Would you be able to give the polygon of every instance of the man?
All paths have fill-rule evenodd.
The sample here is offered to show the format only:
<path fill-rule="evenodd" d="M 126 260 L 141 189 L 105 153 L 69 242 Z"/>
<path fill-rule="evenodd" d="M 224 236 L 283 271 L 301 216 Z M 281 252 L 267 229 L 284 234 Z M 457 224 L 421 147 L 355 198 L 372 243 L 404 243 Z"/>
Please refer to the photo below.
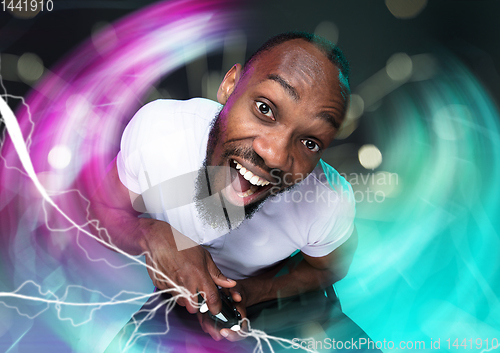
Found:
<path fill-rule="evenodd" d="M 146 262 L 171 279 L 173 283 L 150 271 L 155 286 L 160 289 L 173 288 L 174 283 L 187 289 L 192 293 L 203 292 L 210 311 L 215 315 L 222 309 L 217 286 L 229 292 L 244 318 L 247 308 L 263 302 L 329 287 L 347 273 L 356 243 L 354 225 L 354 201 L 350 185 L 319 158 L 337 134 L 346 113 L 349 91 L 347 62 L 338 48 L 318 37 L 304 33 L 288 33 L 272 38 L 242 66 L 238 63 L 229 70 L 220 86 L 217 97 L 220 104 L 202 99 L 186 101 L 156 101 L 143 107 L 128 125 L 122 138 L 121 149 L 92 204 L 93 212 L 110 234 L 112 243 L 133 255 L 146 254 Z M 241 335 L 228 329 L 220 329 L 189 300 L 182 298 L 176 302 L 192 314 L 197 314 L 203 329 L 215 339 L 240 340 Z M 281 276 L 275 276 L 296 250 L 300 250 L 303 259 Z M 152 218 L 137 218 L 137 211 L 147 211 Z"/>

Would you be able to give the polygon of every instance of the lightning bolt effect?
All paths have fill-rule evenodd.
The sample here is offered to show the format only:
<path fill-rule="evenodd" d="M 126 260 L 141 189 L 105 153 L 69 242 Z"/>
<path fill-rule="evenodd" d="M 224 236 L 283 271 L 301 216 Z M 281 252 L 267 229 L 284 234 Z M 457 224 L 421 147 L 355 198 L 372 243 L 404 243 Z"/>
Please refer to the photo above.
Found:
<path fill-rule="evenodd" d="M 107 27 L 47 73 L 14 116 L 2 99 L 2 120 L 9 125 L 1 150 L 3 167 L 0 171 L 1 266 L 0 274 L 0 350 L 10 352 L 103 351 L 111 338 L 143 304 L 153 289 L 141 258 L 112 252 L 100 245 L 87 230 L 89 223 L 86 198 L 102 178 L 107 164 L 115 156 L 122 131 L 150 88 L 163 77 L 201 54 L 221 47 L 225 36 L 239 19 L 226 1 L 184 1 L 157 4 Z M 398 174 L 398 185 L 386 185 L 386 201 L 378 203 L 359 202 L 357 224 L 360 242 L 349 276 L 337 286 L 344 310 L 376 341 L 470 339 L 491 339 L 500 337 L 500 287 L 498 249 L 500 245 L 499 225 L 500 133 L 498 111 L 485 90 L 463 65 L 448 54 L 437 53 L 436 58 L 441 64 L 438 74 L 419 81 L 407 82 L 378 102 L 360 121 L 372 134 L 371 139 L 381 150 L 384 157 L 383 169 Z M 156 312 L 152 309 L 143 320 L 130 323 L 136 333 L 123 343 L 122 349 L 129 352 L 137 350 L 158 351 L 179 348 L 174 340 L 171 347 L 149 346 L 139 348 L 138 342 L 145 338 L 137 329 Z M 286 349 L 292 348 L 292 342 L 254 330 L 247 334 L 257 340 L 255 351 L 272 350 L 271 341 Z M 314 332 L 302 335 L 316 338 L 333 337 L 330 332 Z M 172 329 L 167 319 L 164 330 L 150 335 L 167 333 Z M 37 342 L 36 347 L 22 344 L 31 335 L 29 342 Z M 170 300 L 165 311 L 166 320 L 173 304 Z M 5 93 L 4 99 L 18 99 Z"/>
<path fill-rule="evenodd" d="M 4 99 L 0 99 L 0 109 L 7 133 L 2 144 L 1 196 L 2 239 L 2 277 L 8 278 L 1 287 L 17 289 L 0 292 L 0 313 L 2 320 L 0 331 L 2 350 L 13 352 L 27 348 L 19 344 L 31 332 L 43 332 L 48 326 L 52 340 L 39 339 L 48 346 L 37 344 L 37 351 L 103 351 L 111 339 L 148 298 L 176 290 L 175 295 L 165 303 L 165 331 L 156 333 L 138 333 L 140 326 L 155 315 L 158 308 L 150 311 L 140 322 L 134 321 L 134 333 L 120 346 L 120 351 L 127 352 L 153 348 L 136 346 L 138 339 L 170 332 L 168 315 L 178 297 L 183 297 L 198 305 L 196 296 L 177 286 L 164 274 L 145 264 L 142 256 L 132 256 L 115 247 L 113 254 L 98 244 L 106 244 L 87 230 L 89 225 L 98 226 L 98 222 L 89 218 L 87 195 L 91 194 L 104 174 L 106 164 L 117 153 L 121 134 L 127 122 L 140 105 L 148 90 L 165 75 L 208 51 L 221 47 L 227 34 L 238 17 L 227 1 L 196 2 L 182 1 L 155 5 L 106 28 L 78 49 L 44 77 L 25 102 L 23 98 L 10 96 L 5 91 L 4 98 L 21 99 L 23 104 L 15 116 Z M 282 347 L 291 346 L 292 342 L 257 331 L 245 333 L 256 338 L 255 352 L 263 351 L 262 340 L 273 350 L 270 341 L 278 342 Z M 159 278 L 170 283 L 174 288 L 152 293 L 153 288 L 145 268 L 149 268 Z M 105 334 L 111 321 L 115 327 Z M 170 347 L 155 347 L 159 351 Z"/>
<path fill-rule="evenodd" d="M 221 45 L 233 15 L 224 1 L 203 3 L 189 2 L 159 4 L 104 30 L 89 43 L 85 44 L 71 57 L 64 61 L 39 84 L 15 117 L 3 99 L 0 103 L 3 119 L 9 139 L 3 144 L 2 156 L 5 163 L 2 172 L 2 229 L 3 243 L 10 245 L 4 257 L 6 265 L 13 273 L 8 287 L 18 287 L 14 291 L 0 293 L 2 304 L 28 320 L 16 325 L 20 330 L 4 327 L 12 336 L 12 345 L 7 350 L 17 350 L 16 345 L 31 328 L 34 319 L 43 315 L 52 304 L 55 308 L 59 324 L 53 325 L 62 343 L 67 339 L 68 327 L 62 323 L 69 320 L 73 329 L 92 321 L 95 310 L 114 305 L 135 304 L 136 311 L 151 294 L 132 290 L 117 290 L 117 284 L 121 287 L 151 288 L 141 270 L 136 270 L 134 283 L 126 279 L 125 272 L 114 273 L 115 283 L 106 289 L 111 295 L 90 288 L 99 287 L 99 270 L 103 262 L 116 271 L 126 269 L 130 276 L 130 264 L 146 266 L 141 260 L 116 249 L 123 257 L 106 254 L 88 239 L 103 243 L 86 230 L 88 223 L 87 201 L 82 193 L 91 193 L 96 181 L 102 177 L 104 162 L 118 150 L 117 142 L 127 120 L 139 106 L 146 91 L 160 78 L 201 54 L 200 48 L 212 50 Z M 54 147 L 68 151 L 72 162 L 64 171 L 47 164 L 47 159 Z M 93 341 L 92 348 L 80 344 L 79 351 L 102 351 L 106 344 Z M 51 343 L 50 351 L 76 349 L 70 344 Z M 21 208 L 16 216 L 29 222 L 16 224 L 16 217 L 9 219 L 9 213 L 16 207 Z M 94 318 L 92 331 L 102 331 L 106 323 L 97 324 Z M 88 165 L 91 172 L 77 180 L 78 173 Z M 192 299 L 190 293 L 179 287 L 181 295 Z M 34 135 L 35 142 L 29 152 L 30 142 Z M 47 242 L 52 246 L 31 246 Z M 84 284 L 71 285 L 73 279 Z M 119 321 L 120 314 L 112 313 Z M 69 128 L 73 133 L 62 133 Z M 70 310 L 84 308 L 83 312 Z M 4 326 L 11 321 L 3 320 Z M 168 280 L 163 274 L 155 273 Z M 50 315 L 43 320 L 51 320 Z"/>

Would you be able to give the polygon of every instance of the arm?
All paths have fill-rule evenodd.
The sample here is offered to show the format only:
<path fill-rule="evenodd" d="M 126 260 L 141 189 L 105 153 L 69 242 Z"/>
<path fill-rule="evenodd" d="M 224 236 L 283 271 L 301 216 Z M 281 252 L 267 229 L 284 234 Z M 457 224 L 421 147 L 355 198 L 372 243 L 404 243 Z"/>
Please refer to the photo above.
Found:
<path fill-rule="evenodd" d="M 288 266 L 288 273 L 281 276 L 275 276 L 276 270 L 269 272 L 259 276 L 249 278 L 238 282 L 248 288 L 248 293 L 247 306 L 273 299 L 293 296 L 301 293 L 325 288 L 345 277 L 347 273 L 353 258 L 354 252 L 357 246 L 357 232 L 355 228 L 353 232 L 348 240 L 339 247 L 326 256 L 320 257 L 312 257 L 302 253 L 303 259 L 297 263 L 291 257 L 284 266 Z"/>
<path fill-rule="evenodd" d="M 132 207 L 132 202 L 139 202 L 140 196 L 129 191 L 120 181 L 118 175 L 115 158 L 108 168 L 105 178 L 101 183 L 96 191 L 92 196 L 90 202 L 90 212 L 93 218 L 99 221 L 99 237 L 108 243 L 132 255 L 139 255 L 144 252 L 143 243 L 144 237 L 141 231 L 149 220 L 137 218 L 141 213 Z"/>
<path fill-rule="evenodd" d="M 348 240 L 328 255 L 321 257 L 312 257 L 302 253 L 303 260 L 296 261 L 297 256 L 290 258 L 263 274 L 238 281 L 237 285 L 229 290 L 242 317 L 246 317 L 246 308 L 254 304 L 273 299 L 294 296 L 306 292 L 325 288 L 345 277 L 351 264 L 358 241 L 356 227 Z M 220 339 L 227 333 L 226 340 L 235 341 L 244 338 L 235 332 L 225 329 L 218 331 L 206 326 L 206 331 L 210 333 L 214 339 Z M 285 265 L 288 269 L 288 273 L 278 276 L 280 271 Z M 246 329 L 245 322 L 243 328 Z"/>
<path fill-rule="evenodd" d="M 176 241 L 174 237 L 172 228 L 168 223 L 152 219 L 136 217 L 145 209 L 140 196 L 131 192 L 120 182 L 115 159 L 111 164 L 105 178 L 91 199 L 90 209 L 92 217 L 99 220 L 99 227 L 107 229 L 107 233 L 101 228 L 98 235 L 109 244 L 115 246 L 132 255 L 146 254 L 146 263 L 167 276 L 176 284 L 184 287 L 194 294 L 199 291 L 204 291 L 210 311 L 215 314 L 219 313 L 221 305 L 216 285 L 227 288 L 235 285 L 234 281 L 227 279 L 214 264 L 209 253 L 202 247 L 176 232 L 176 237 L 183 237 L 184 241 L 191 242 L 193 246 L 181 251 L 177 250 Z M 157 288 L 162 289 L 172 288 L 175 286 L 148 268 L 149 275 Z M 197 308 L 184 299 L 179 299 L 178 303 L 185 306 L 189 312 L 193 313 L 197 312 Z"/>

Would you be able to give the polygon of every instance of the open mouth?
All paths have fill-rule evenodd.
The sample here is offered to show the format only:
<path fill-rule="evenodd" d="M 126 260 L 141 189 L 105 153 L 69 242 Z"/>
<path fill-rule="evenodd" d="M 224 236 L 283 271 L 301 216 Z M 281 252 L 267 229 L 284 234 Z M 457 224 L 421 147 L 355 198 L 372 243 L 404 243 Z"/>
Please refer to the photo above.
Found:
<path fill-rule="evenodd" d="M 263 177 L 256 174 L 245 167 L 237 161 L 233 159 L 229 159 L 229 175 L 230 185 L 226 189 L 226 195 L 232 203 L 246 205 L 256 200 L 274 185 L 271 182 Z"/>

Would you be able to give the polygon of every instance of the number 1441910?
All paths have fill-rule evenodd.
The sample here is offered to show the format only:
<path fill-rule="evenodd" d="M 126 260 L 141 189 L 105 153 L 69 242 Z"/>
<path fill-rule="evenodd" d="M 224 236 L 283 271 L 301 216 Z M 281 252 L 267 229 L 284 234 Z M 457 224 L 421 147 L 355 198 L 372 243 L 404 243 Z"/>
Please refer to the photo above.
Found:
<path fill-rule="evenodd" d="M 496 349 L 500 347 L 498 338 L 487 339 L 489 338 L 484 339 L 480 338 L 475 339 L 457 339 L 453 340 L 449 338 L 446 340 L 449 350 L 458 349 L 477 349 L 487 350 Z"/>
<path fill-rule="evenodd" d="M 29 11 L 33 12 L 44 11 L 44 10 L 48 11 L 52 11 L 54 6 L 52 0 L 1 0 L 0 2 L 3 11 L 9 10 L 14 11 Z"/>

